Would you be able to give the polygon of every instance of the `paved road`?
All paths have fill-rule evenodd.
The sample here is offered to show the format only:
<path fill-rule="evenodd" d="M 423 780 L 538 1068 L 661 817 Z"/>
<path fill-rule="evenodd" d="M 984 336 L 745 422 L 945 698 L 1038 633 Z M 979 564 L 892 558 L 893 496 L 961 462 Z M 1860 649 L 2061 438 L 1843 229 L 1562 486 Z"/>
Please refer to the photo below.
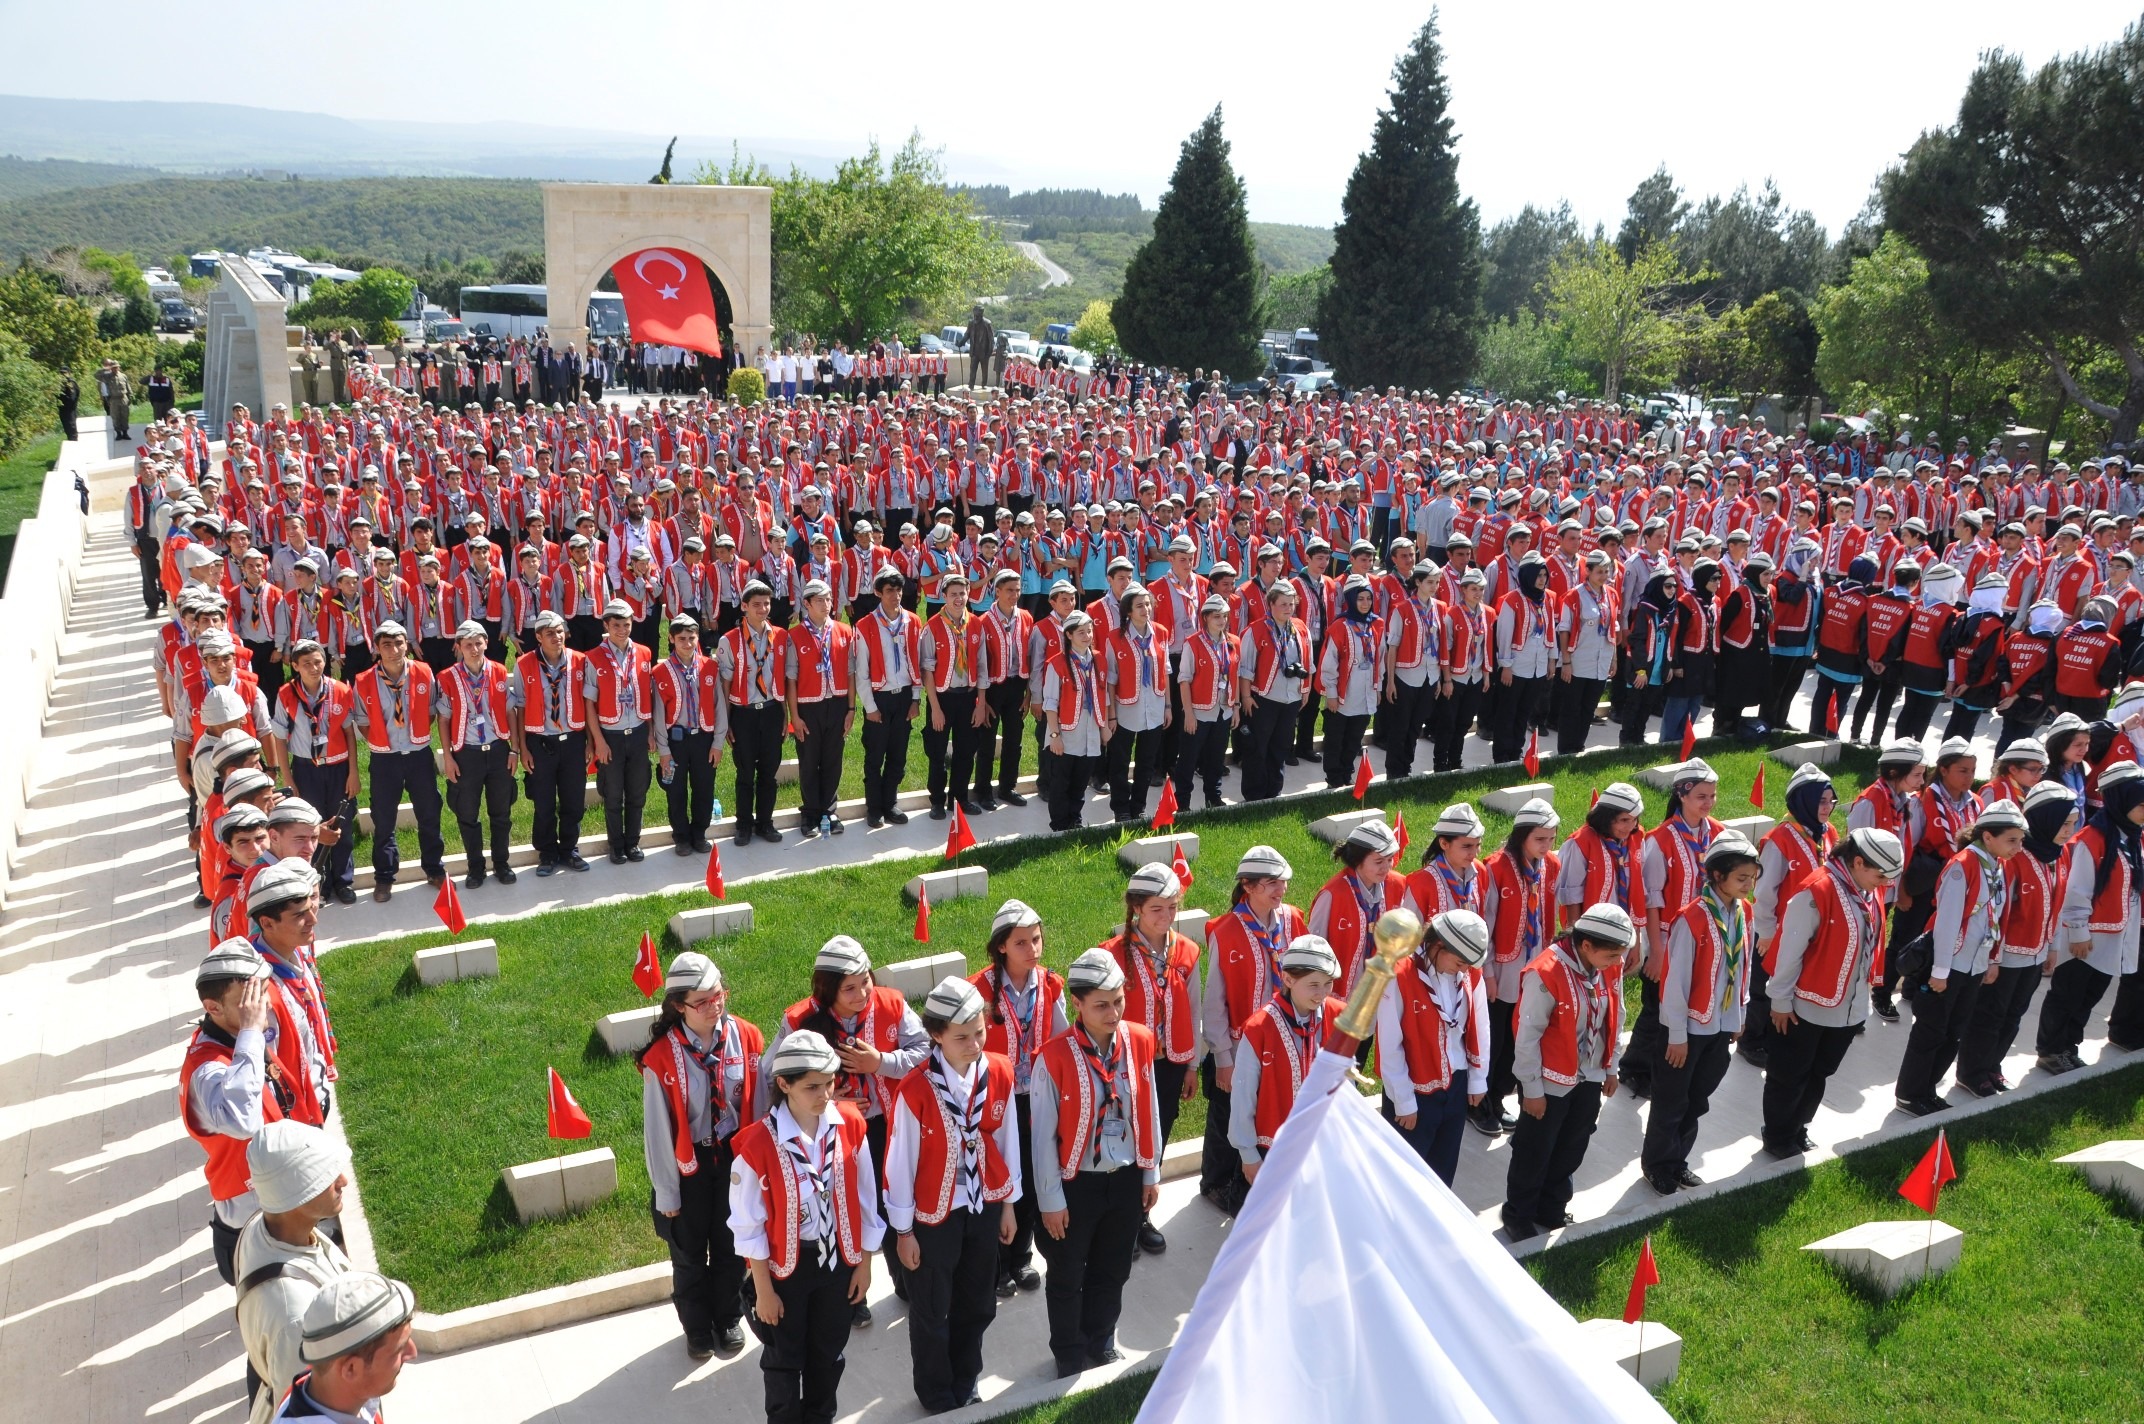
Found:
<path fill-rule="evenodd" d="M 1012 245 L 1044 272 L 1045 279 L 1043 284 L 1045 288 L 1069 284 L 1072 280 L 1070 274 L 1048 257 L 1038 243 L 1031 241 L 1020 241 Z"/>

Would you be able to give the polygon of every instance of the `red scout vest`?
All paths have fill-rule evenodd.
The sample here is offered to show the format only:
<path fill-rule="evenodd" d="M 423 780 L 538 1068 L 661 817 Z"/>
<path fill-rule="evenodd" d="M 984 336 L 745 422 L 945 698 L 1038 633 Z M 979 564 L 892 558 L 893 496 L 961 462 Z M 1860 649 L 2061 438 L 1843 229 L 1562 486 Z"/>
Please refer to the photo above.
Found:
<path fill-rule="evenodd" d="M 614 727 L 621 717 L 619 683 L 623 671 L 622 658 L 628 656 L 632 660 L 636 702 L 643 716 L 652 711 L 652 652 L 642 644 L 630 643 L 624 656 L 606 639 L 584 654 L 587 664 L 595 670 L 597 677 L 597 712 L 599 723 L 605 727 Z"/>
<path fill-rule="evenodd" d="M 1078 1174 L 1089 1153 L 1097 1127 L 1099 1107 L 1094 1073 L 1089 1067 L 1076 1029 L 1058 1036 L 1045 1046 L 1036 1063 L 1058 1096 L 1057 1154 L 1062 1178 L 1068 1181 Z M 1118 1053 L 1123 1054 L 1133 1086 L 1133 1099 L 1126 1114 L 1132 1121 L 1136 1165 L 1142 1169 L 1152 1168 L 1159 1159 L 1153 1128 L 1155 1113 L 1152 1065 L 1155 1052 L 1155 1038 L 1145 1026 L 1128 1022 L 1118 1024 Z"/>
<path fill-rule="evenodd" d="M 1285 989 L 1261 1008 L 1244 1026 L 1244 1039 L 1259 1056 L 1260 1074 L 1255 1120 L 1258 1147 L 1269 1147 L 1290 1111 L 1328 1030 L 1345 1005 L 1342 1000 L 1328 996 L 1313 1022 L 1313 1037 L 1306 1041 L 1296 1034 L 1280 1001 Z"/>
<path fill-rule="evenodd" d="M 1543 1078 L 1565 1086 L 1574 1086 L 1580 1079 L 1577 1024 L 1579 985 L 1561 957 L 1553 947 L 1545 950 L 1526 967 L 1555 999 L 1556 1008 L 1539 1041 Z M 1614 1060 L 1622 1009 L 1620 977 L 1599 976 L 1606 989 L 1606 1020 L 1602 1032 L 1602 1068 Z"/>
<path fill-rule="evenodd" d="M 668 1105 L 673 1131 L 675 1161 L 681 1176 L 692 1176 L 699 1168 L 691 1131 L 689 1105 L 685 1075 L 688 1056 L 682 1028 L 675 1028 L 644 1050 L 638 1058 L 641 1067 L 654 1073 Z M 739 1121 L 739 1133 L 751 1123 L 755 1110 L 757 1081 L 761 1057 L 764 1052 L 764 1036 L 757 1027 L 744 1019 L 726 1017 L 726 1024 L 735 1026 L 743 1073 L 739 1100 L 733 1105 Z M 728 1036 L 725 1030 L 722 1046 L 726 1068 Z M 713 1096 L 719 1099 L 721 1084 L 713 1084 Z"/>
<path fill-rule="evenodd" d="M 468 694 L 465 681 L 466 665 L 458 662 L 439 678 L 448 703 L 447 741 L 449 750 L 462 749 L 469 719 Z M 487 660 L 482 677 L 488 704 L 485 714 L 495 740 L 507 737 L 509 729 L 508 673 L 501 664 Z"/>
<path fill-rule="evenodd" d="M 211 1036 L 206 1020 L 197 1027 L 182 1064 L 179 1098 L 184 1129 L 206 1152 L 205 1172 L 214 1201 L 229 1201 L 250 1190 L 250 1174 L 246 1155 L 248 1140 L 206 1131 L 195 1122 L 190 1101 L 190 1078 L 201 1065 L 211 1062 L 228 1063 L 233 1057 L 234 1045 Z M 263 1123 L 277 1121 L 284 1117 L 272 1085 L 263 1090 Z M 270 1073 L 278 1071 L 275 1059 L 268 1063 Z"/>
<path fill-rule="evenodd" d="M 1418 1095 L 1437 1092 L 1451 1086 L 1451 1075 L 1446 1044 L 1446 1023 L 1428 984 L 1421 955 L 1415 954 L 1402 961 L 1395 976 L 1400 1022 L 1400 1036 L 1405 1063 L 1379 1066 L 1380 1075 L 1402 1070 Z M 1460 976 L 1466 987 L 1467 1016 L 1462 1032 L 1469 1068 L 1481 1068 L 1487 1060 L 1483 1025 L 1472 1009 L 1483 976 L 1479 968 L 1469 967 Z"/>
<path fill-rule="evenodd" d="M 897 1097 L 907 1105 L 919 1128 L 913 1195 L 916 1220 L 930 1226 L 942 1222 L 948 1214 L 959 1171 L 952 1150 L 958 1128 L 938 1096 L 928 1071 L 918 1070 L 903 1080 Z M 1011 1170 L 999 1151 L 996 1138 L 1014 1099 L 1014 1075 L 1011 1063 L 1002 1055 L 985 1051 L 983 1070 L 973 1091 L 986 1095 L 980 1120 L 982 1195 L 986 1202 L 1002 1202 L 1012 1194 Z"/>
<path fill-rule="evenodd" d="M 1275 913 L 1276 932 L 1268 949 L 1251 930 L 1249 913 L 1240 906 L 1208 924 L 1207 937 L 1224 990 L 1224 1010 L 1231 1044 L 1242 1036 L 1242 1026 L 1271 993 L 1278 982 L 1278 956 L 1292 940 L 1307 932 L 1305 917 L 1296 907 L 1283 903 Z"/>
<path fill-rule="evenodd" d="M 712 730 L 722 696 L 718 664 L 714 658 L 700 653 L 690 668 L 682 669 L 674 656 L 655 666 L 651 675 L 652 692 L 664 711 L 666 721 L 673 727 L 688 720 L 680 714 L 690 700 L 694 709 L 692 721 L 699 730 Z"/>
<path fill-rule="evenodd" d="M 319 717 L 310 716 L 316 752 L 315 763 L 323 765 L 346 762 L 351 752 L 348 719 L 354 703 L 349 685 L 323 677 Z M 305 707 L 301 699 L 302 684 L 294 678 L 279 689 L 277 700 L 286 717 L 294 723 Z"/>
<path fill-rule="evenodd" d="M 404 679 L 409 737 L 420 746 L 429 739 L 434 678 L 430 668 L 423 663 L 412 660 L 405 664 Z M 367 712 L 366 742 L 374 753 L 390 752 L 388 721 L 379 686 L 382 670 L 376 667 L 365 671 L 356 679 L 355 692 Z"/>
<path fill-rule="evenodd" d="M 807 622 L 802 621 L 783 631 L 786 644 L 796 655 L 795 691 L 798 702 L 813 702 L 828 698 L 846 699 L 851 691 L 850 646 L 853 635 L 849 627 L 829 620 L 823 635 L 815 632 Z M 822 655 L 829 659 L 824 676 L 820 664 Z"/>
<path fill-rule="evenodd" d="M 1560 872 L 1560 859 L 1555 852 L 1544 856 L 1535 889 L 1538 899 L 1540 944 L 1528 946 L 1518 942 L 1527 914 L 1525 883 L 1514 857 L 1502 849 L 1482 863 L 1484 876 L 1483 900 L 1495 902 L 1496 911 L 1492 932 L 1492 958 L 1495 963 L 1506 964 L 1543 950 L 1555 932 L 1555 914 L 1552 898 Z"/>
<path fill-rule="evenodd" d="M 1847 981 L 1859 951 L 1862 919 L 1846 910 L 1842 895 L 1864 893 L 1841 885 L 1841 873 L 1827 867 L 1808 878 L 1796 892 L 1814 896 L 1820 927 L 1805 953 L 1794 996 L 1829 1008 L 1843 1003 L 1851 987 Z M 1870 969 L 1871 982 L 1881 982 L 1886 950 L 1881 901 L 1875 894 L 1864 895 L 1866 911 L 1877 938 Z M 1777 938 L 1767 952 L 1767 973 L 1778 963 Z"/>
<path fill-rule="evenodd" d="M 854 1037 L 870 1044 L 882 1054 L 891 1054 L 899 1049 L 899 1032 L 907 1010 L 906 1000 L 897 990 L 874 985 Z M 861 1098 L 877 1106 L 881 1114 L 890 1114 L 898 1081 L 889 1082 L 884 1075 L 875 1073 L 863 1078 Z M 816 1000 L 808 997 L 792 1005 L 784 1014 L 784 1027 L 793 1032 L 808 1017 L 819 1010 Z M 835 1087 L 847 1098 L 845 1079 L 853 1075 L 839 1074 Z"/>
<path fill-rule="evenodd" d="M 1688 996 L 1688 1019 L 1699 1024 L 1710 1024 L 1719 1009 L 1719 976 L 1725 957 L 1725 943 L 1708 907 L 1701 897 L 1691 900 L 1679 917 L 1687 927 L 1695 950 Z M 1746 956 L 1755 952 L 1754 916 L 1745 908 L 1742 918 L 1744 931 L 1742 953 Z M 1749 997 L 1746 978 L 1740 990 L 1740 1002 L 1746 1004 Z"/>
<path fill-rule="evenodd" d="M 1157 980 L 1152 963 L 1144 949 L 1131 946 L 1130 937 L 1121 932 L 1103 944 L 1125 970 L 1127 995 L 1124 1018 L 1155 1030 L 1162 1051 L 1169 1062 L 1189 1064 L 1197 1054 L 1197 1039 L 1191 987 L 1196 971 L 1199 948 L 1186 937 L 1171 930 L 1160 976 Z"/>
<path fill-rule="evenodd" d="M 570 732 L 585 728 L 585 709 L 581 690 L 584 678 L 584 654 L 569 649 L 562 653 L 562 674 L 559 679 L 560 695 L 557 721 Z M 522 655 L 516 662 L 523 689 L 523 723 L 525 731 L 541 733 L 545 722 L 546 682 L 541 652 L 532 651 Z"/>
<path fill-rule="evenodd" d="M 1354 980 L 1359 975 L 1366 951 L 1366 943 L 1374 925 L 1364 924 L 1362 907 L 1357 898 L 1352 873 L 1343 871 L 1327 882 L 1321 892 L 1329 897 L 1326 938 L 1339 958 L 1343 972 L 1339 991 L 1344 995 L 1351 992 Z M 1388 872 L 1385 880 L 1382 908 L 1386 911 L 1400 907 L 1407 883 L 1399 874 Z"/>
<path fill-rule="evenodd" d="M 777 1278 L 787 1279 L 797 1264 L 801 1222 L 801 1202 L 794 1163 L 775 1139 L 772 1113 L 739 1131 L 733 1139 L 734 1154 L 758 1174 L 765 1205 L 770 1268 Z M 837 1101 L 830 1106 L 836 1121 L 828 1167 L 838 1250 L 842 1260 L 853 1267 L 865 1259 L 861 1242 L 862 1209 L 860 1173 L 856 1170 L 858 1153 L 863 1151 L 868 1129 L 861 1111 L 852 1104 Z"/>

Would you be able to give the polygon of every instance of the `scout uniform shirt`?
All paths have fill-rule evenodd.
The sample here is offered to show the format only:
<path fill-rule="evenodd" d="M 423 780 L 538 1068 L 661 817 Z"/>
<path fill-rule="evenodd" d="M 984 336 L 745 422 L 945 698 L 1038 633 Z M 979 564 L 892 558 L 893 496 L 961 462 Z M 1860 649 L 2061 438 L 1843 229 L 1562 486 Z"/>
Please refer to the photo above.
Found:
<path fill-rule="evenodd" d="M 1160 1179 L 1159 1144 L 1161 1140 L 1158 1109 L 1152 1093 L 1141 1093 L 1133 1077 L 1134 1056 L 1127 1043 L 1127 1026 L 1120 1024 L 1111 1044 L 1114 1057 L 1113 1072 L 1097 1064 L 1097 1055 L 1086 1052 L 1086 1036 L 1077 1030 L 1067 1035 L 1073 1046 L 1072 1061 L 1090 1080 L 1094 1091 L 1096 1123 L 1078 1171 L 1106 1173 L 1128 1168 L 1141 1171 L 1145 1185 L 1158 1185 Z M 1053 1080 L 1036 1085 L 1038 1090 L 1030 1093 L 1031 1161 L 1030 1182 L 1037 1211 L 1046 1213 L 1066 1210 L 1061 1152 L 1058 1141 L 1059 1091 Z M 1129 1115 L 1144 1097 L 1149 1118 L 1144 1135 L 1158 1146 L 1153 1167 L 1136 1169 L 1138 1133 Z M 1108 1065 L 1107 1054 L 1099 1062 Z"/>
<path fill-rule="evenodd" d="M 388 753 L 400 754 L 428 750 L 430 746 L 429 735 L 422 739 L 415 738 L 411 729 L 412 709 L 409 702 L 417 691 L 417 673 L 422 665 L 413 658 L 405 662 L 400 680 L 391 680 L 383 667 L 376 665 L 372 672 L 375 676 L 379 700 L 386 725 L 384 730 Z M 369 715 L 363 697 L 352 697 L 351 725 L 370 734 Z"/>
<path fill-rule="evenodd" d="M 677 1028 L 691 1051 L 684 1056 L 686 1066 L 681 1076 L 686 1098 L 690 1140 L 698 1145 L 726 1140 L 743 1124 L 740 1115 L 746 1083 L 747 1051 L 736 1020 L 726 1014 L 711 1035 L 704 1039 L 681 1022 Z M 676 1211 L 681 1207 L 681 1179 L 677 1154 L 681 1150 L 674 1134 L 667 1094 L 655 1071 L 643 1067 L 644 1152 L 657 1211 Z M 722 1081 L 719 1096 L 710 1092 L 718 1070 Z M 668 1051 L 660 1041 L 654 1047 Z"/>
<path fill-rule="evenodd" d="M 584 720 L 581 711 L 582 687 L 573 674 L 574 653 L 569 649 L 560 649 L 556 663 L 545 660 L 542 649 L 537 649 L 532 665 L 517 660 L 505 694 L 511 706 L 528 708 L 528 731 L 532 736 L 561 737 L 582 727 Z M 531 688 L 522 673 L 524 665 L 536 668 L 536 685 Z"/>
<path fill-rule="evenodd" d="M 1564 940 L 1556 940 L 1546 953 L 1553 955 L 1571 981 L 1577 1008 L 1575 1027 L 1578 1081 L 1602 1083 L 1613 1069 L 1615 1045 L 1609 1037 L 1612 1019 L 1611 998 L 1621 992 L 1620 979 L 1585 968 Z M 1557 999 L 1530 965 L 1521 988 L 1515 1036 L 1513 1070 L 1523 1097 L 1565 1096 L 1575 1084 L 1560 1083 L 1544 1074 L 1542 1038 L 1558 1008 Z"/>

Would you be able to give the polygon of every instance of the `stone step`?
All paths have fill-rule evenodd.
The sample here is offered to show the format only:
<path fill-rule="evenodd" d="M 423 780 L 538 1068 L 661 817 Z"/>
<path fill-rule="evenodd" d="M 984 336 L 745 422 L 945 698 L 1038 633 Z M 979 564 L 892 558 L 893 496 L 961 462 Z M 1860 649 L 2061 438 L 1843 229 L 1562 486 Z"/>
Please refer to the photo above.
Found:
<path fill-rule="evenodd" d="M 413 967 L 421 984 L 428 987 L 463 979 L 499 976 L 498 947 L 493 939 L 482 938 L 416 951 L 413 956 Z"/>

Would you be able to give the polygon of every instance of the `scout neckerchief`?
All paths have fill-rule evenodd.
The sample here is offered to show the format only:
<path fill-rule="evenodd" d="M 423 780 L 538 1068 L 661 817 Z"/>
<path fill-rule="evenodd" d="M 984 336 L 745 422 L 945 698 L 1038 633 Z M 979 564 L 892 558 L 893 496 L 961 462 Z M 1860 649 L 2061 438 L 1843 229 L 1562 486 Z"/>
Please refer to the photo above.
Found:
<path fill-rule="evenodd" d="M 965 605 L 957 605 L 962 608 L 963 616 L 958 620 L 947 618 L 945 622 L 952 661 L 952 668 L 948 686 L 956 679 L 963 683 L 967 682 L 968 674 L 965 628 Z M 946 611 L 950 612 L 956 605 L 948 603 Z"/>
<path fill-rule="evenodd" d="M 886 651 L 888 683 L 906 683 L 904 660 L 904 614 L 899 611 L 889 614 L 882 605 L 875 615 L 881 623 Z"/>
<path fill-rule="evenodd" d="M 1273 927 L 1269 930 L 1260 926 L 1247 901 L 1235 907 L 1234 911 L 1261 954 L 1268 981 L 1269 992 L 1277 989 L 1282 983 L 1278 969 L 1279 957 L 1284 947 L 1284 917 L 1276 909 Z"/>
<path fill-rule="evenodd" d="M 1444 886 L 1452 908 L 1478 909 L 1480 886 L 1478 864 L 1470 864 L 1463 874 L 1454 870 L 1445 856 L 1440 853 L 1432 859 L 1431 864 L 1436 870 Z"/>
<path fill-rule="evenodd" d="M 1137 666 L 1138 686 L 1142 692 L 1152 686 L 1157 665 L 1155 650 L 1155 633 L 1154 626 L 1150 620 L 1143 630 L 1127 624 L 1124 631 L 1128 642 L 1133 650 Z"/>
<path fill-rule="evenodd" d="M 332 1033 L 324 1004 L 315 992 L 311 976 L 303 966 L 284 960 L 262 940 L 254 938 L 254 947 L 264 961 L 268 963 L 277 980 L 297 999 L 303 1014 L 313 1033 L 316 1048 L 324 1062 L 331 1058 Z"/>
<path fill-rule="evenodd" d="M 834 695 L 834 686 L 832 676 L 832 640 L 830 631 L 812 623 L 808 617 L 799 621 L 798 627 L 809 641 L 816 656 L 814 660 L 822 693 L 828 696 Z"/>
<path fill-rule="evenodd" d="M 696 665 L 685 662 L 674 651 L 670 659 L 678 689 L 678 721 L 686 732 L 693 733 L 699 730 L 697 722 L 698 710 L 696 690 L 694 685 L 696 680 Z"/>
<path fill-rule="evenodd" d="M 1266 622 L 1275 650 L 1276 674 L 1283 675 L 1286 668 L 1301 661 L 1296 649 L 1292 623 L 1269 617 Z"/>
<path fill-rule="evenodd" d="M 1475 670 L 1474 664 L 1478 658 L 1485 669 L 1487 661 L 1487 614 L 1485 605 L 1462 603 L 1458 611 L 1467 629 L 1469 640 L 1468 662 L 1456 670 L 1462 676 L 1470 674 Z"/>
<path fill-rule="evenodd" d="M 927 1066 L 928 1076 L 946 1119 L 957 1135 L 960 1145 L 958 1172 L 955 1182 L 964 1206 L 971 1211 L 981 1208 L 981 1163 L 982 1117 L 988 1086 L 988 1072 L 976 1072 L 978 1065 L 972 1065 L 969 1071 L 976 1073 L 975 1081 L 969 1085 L 965 1105 L 956 1105 L 951 1083 L 957 1074 L 946 1061 L 941 1049 L 933 1047 Z"/>
<path fill-rule="evenodd" d="M 1526 954 L 1536 953 L 1541 946 L 1544 927 L 1546 887 L 1544 883 L 1545 861 L 1528 861 L 1522 856 L 1513 856 L 1512 862 L 1520 880 L 1524 914 L 1522 931 Z"/>
<path fill-rule="evenodd" d="M 491 738 L 482 734 L 491 730 L 488 721 L 488 706 L 483 680 L 486 675 L 484 671 L 472 672 L 465 661 L 457 660 L 454 667 L 464 693 L 465 705 L 470 708 L 471 718 L 466 731 L 477 735 L 465 745 L 478 746 L 488 745 Z"/>
<path fill-rule="evenodd" d="M 1030 989 L 1015 990 L 1004 970 L 992 967 L 991 981 L 1001 1020 L 1006 1027 L 1017 1083 L 1023 1085 L 1028 1081 L 1033 1061 L 1043 1045 L 1047 1028 L 1042 1002 L 1043 971 L 1038 967 L 1030 971 Z M 1027 1001 L 1024 1014 L 1021 1007 L 1023 997 Z"/>
<path fill-rule="evenodd" d="M 1575 1025 L 1574 1041 L 1579 1051 L 1580 1067 L 1585 1063 L 1585 1045 L 1604 1034 L 1611 990 L 1606 976 L 1590 969 L 1579 958 L 1575 949 L 1562 940 L 1553 942 L 1553 950 L 1565 966 L 1577 1000 L 1578 1021 Z"/>
<path fill-rule="evenodd" d="M 1971 820 L 1971 791 L 1954 800 L 1938 779 L 1930 785 L 1937 820 L 1945 847 L 1956 845 L 1958 832 Z"/>
<path fill-rule="evenodd" d="M 742 641 L 748 663 L 751 704 L 756 707 L 773 699 L 771 640 L 764 624 L 756 631 L 746 624 Z"/>
<path fill-rule="evenodd" d="M 1214 662 L 1217 672 L 1215 687 L 1215 707 L 1225 707 L 1231 698 L 1229 689 L 1233 679 L 1233 658 L 1224 636 L 1220 638 L 1211 637 L 1202 630 L 1198 636 Z"/>
<path fill-rule="evenodd" d="M 425 584 L 420 582 L 420 596 L 423 605 L 419 631 L 421 637 L 427 623 L 438 630 L 442 637 L 447 631 L 445 627 L 442 600 L 444 584 L 436 582 Z"/>
<path fill-rule="evenodd" d="M 709 1098 L 711 1130 L 718 1128 L 728 1109 L 726 1097 L 726 1064 L 736 1057 L 733 1022 L 726 1013 L 718 1021 L 710 1035 L 711 1049 L 702 1050 L 680 1024 L 672 1028 L 673 1037 L 687 1058 L 696 1064 L 709 1079 Z"/>
<path fill-rule="evenodd" d="M 1169 960 L 1173 942 L 1173 930 L 1158 949 L 1151 946 L 1144 932 L 1135 927 L 1126 936 L 1129 960 L 1139 977 L 1152 1020 L 1150 1024 L 1160 1042 L 1167 1042 L 1167 1022 L 1170 1008 L 1168 991 L 1173 981 Z"/>
<path fill-rule="evenodd" d="M 555 724 L 563 729 L 568 726 L 564 697 L 564 684 L 570 658 L 562 653 L 555 667 L 540 652 L 538 666 L 545 683 L 545 699 L 544 720 L 546 725 Z"/>
<path fill-rule="evenodd" d="M 1123 1033 L 1112 1034 L 1109 1051 L 1106 1056 L 1096 1047 L 1083 1022 L 1075 1021 L 1073 1027 L 1074 1042 L 1081 1051 L 1086 1066 L 1099 1081 L 1101 1097 L 1095 1118 L 1097 1124 L 1119 1107 L 1118 1076 L 1123 1054 Z"/>
<path fill-rule="evenodd" d="M 1748 945 L 1748 930 L 1745 905 L 1737 898 L 1723 906 L 1713 886 L 1708 883 L 1699 893 L 1722 947 L 1723 969 L 1719 979 L 1720 997 L 1718 1006 L 1723 1010 L 1732 1007 L 1741 970 L 1742 957 Z"/>
<path fill-rule="evenodd" d="M 1979 845 L 1973 845 L 1972 849 L 1978 859 L 1983 883 L 1982 907 L 1986 910 L 1986 935 L 1991 948 L 1997 941 L 2008 898 L 2008 882 L 2001 862 Z"/>
<path fill-rule="evenodd" d="M 1086 654 L 1073 653 L 1068 647 L 1066 651 L 1067 665 L 1072 679 L 1076 705 L 1091 718 L 1098 729 L 1101 725 L 1100 682 L 1091 652 Z"/>
<path fill-rule="evenodd" d="M 1705 825 L 1695 829 L 1690 828 L 1679 810 L 1671 815 L 1668 822 L 1676 842 L 1682 853 L 1685 886 L 1701 882 L 1703 860 L 1711 839 L 1708 819 Z"/>
<path fill-rule="evenodd" d="M 1006 677 L 1025 676 L 1025 647 L 1016 634 L 1018 612 L 1017 607 L 1013 610 L 993 609 L 1007 653 Z"/>
<path fill-rule="evenodd" d="M 822 1154 L 817 1136 L 808 1144 L 797 1135 L 783 1139 L 782 1148 L 793 1164 L 801 1184 L 808 1184 L 810 1192 L 799 1191 L 800 1206 L 807 1214 L 799 1224 L 801 1237 L 816 1240 L 818 1265 L 823 1269 L 831 1267 L 835 1246 L 835 1228 L 830 1170 L 833 1158 L 838 1150 L 838 1142 L 829 1142 Z M 823 1134 L 827 1128 L 826 1119 L 822 1117 L 819 1126 Z"/>
<path fill-rule="evenodd" d="M 1298 1090 L 1316 1054 L 1322 1015 L 1315 1009 L 1307 1015 L 1298 1014 L 1288 990 L 1284 989 L 1275 993 L 1271 1002 L 1277 1011 L 1273 1016 L 1283 1031 L 1281 1041 L 1290 1072 L 1291 1084 Z"/>
<path fill-rule="evenodd" d="M 1602 840 L 1611 860 L 1614 885 L 1613 903 L 1623 906 L 1626 910 L 1631 907 L 1630 886 L 1630 857 L 1628 840 L 1604 836 Z"/>
<path fill-rule="evenodd" d="M 377 670 L 376 679 L 377 686 L 386 691 L 390 699 L 387 709 L 387 727 L 382 731 L 390 733 L 396 723 L 407 724 L 406 691 L 409 668 L 406 663 L 402 677 L 390 682 L 384 668 Z"/>

